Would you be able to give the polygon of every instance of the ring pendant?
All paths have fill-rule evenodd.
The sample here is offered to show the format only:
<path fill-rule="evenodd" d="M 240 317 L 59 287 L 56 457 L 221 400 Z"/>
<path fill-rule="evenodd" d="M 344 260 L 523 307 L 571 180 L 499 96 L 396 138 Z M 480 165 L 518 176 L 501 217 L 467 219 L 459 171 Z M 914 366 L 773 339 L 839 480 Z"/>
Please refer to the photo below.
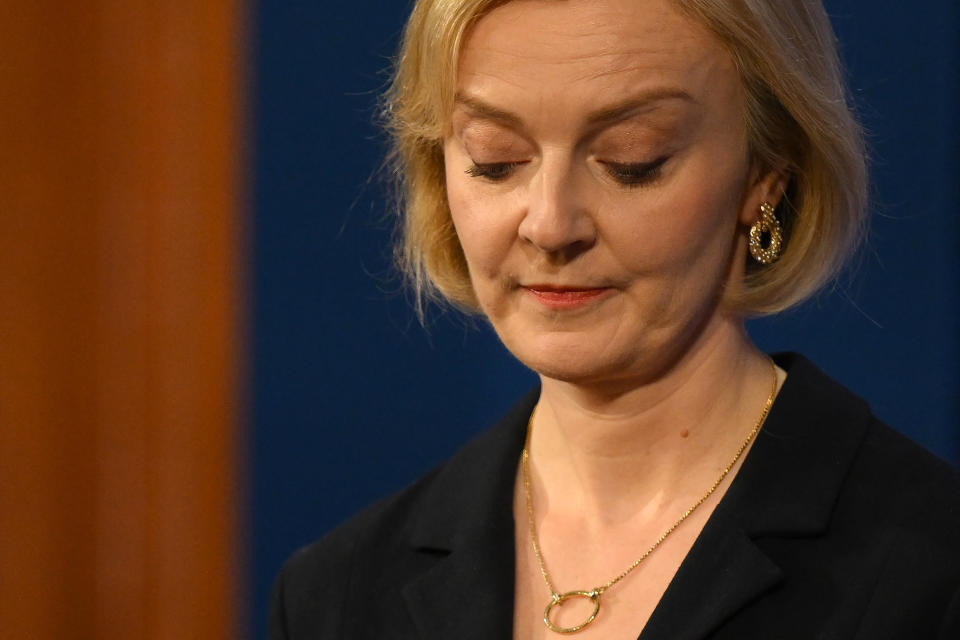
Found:
<path fill-rule="evenodd" d="M 552 631 L 563 634 L 567 634 L 574 633 L 581 630 L 586 627 L 594 621 L 600 609 L 600 599 L 601 591 L 595 589 L 590 591 L 579 590 L 567 592 L 562 594 L 554 593 L 552 599 L 545 609 L 543 621 L 548 628 Z M 564 601 L 575 598 L 582 598 L 589 599 L 593 605 L 593 610 L 586 620 L 579 624 L 571 627 L 562 627 L 554 624 L 550 618 L 550 614 L 555 607 L 561 606 Z"/>

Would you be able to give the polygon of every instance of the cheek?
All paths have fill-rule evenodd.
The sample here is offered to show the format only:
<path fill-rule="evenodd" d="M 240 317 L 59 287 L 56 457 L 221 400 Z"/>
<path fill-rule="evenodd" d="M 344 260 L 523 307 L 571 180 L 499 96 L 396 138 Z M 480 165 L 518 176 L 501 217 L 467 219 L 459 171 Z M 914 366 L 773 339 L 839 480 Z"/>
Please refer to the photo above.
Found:
<path fill-rule="evenodd" d="M 636 221 L 623 220 L 626 216 L 620 214 L 618 223 L 609 228 L 606 238 L 623 270 L 636 275 L 653 277 L 654 281 L 664 279 L 676 279 L 702 271 L 720 268 L 720 261 L 725 259 L 734 235 L 735 210 L 724 206 L 715 200 L 698 197 L 702 194 L 685 193 L 680 197 L 659 199 L 655 204 L 647 203 Z"/>
<path fill-rule="evenodd" d="M 475 284 L 480 279 L 496 277 L 501 269 L 515 237 L 516 228 L 511 228 L 510 218 L 511 200 L 508 194 L 492 195 L 486 192 L 475 178 L 469 177 L 459 165 L 464 164 L 455 158 L 446 160 L 446 175 L 447 197 L 453 223 Z"/>
<path fill-rule="evenodd" d="M 635 208 L 641 214 L 629 224 L 622 223 L 610 234 L 611 240 L 622 247 L 617 252 L 632 271 L 648 271 L 679 277 L 688 274 L 724 269 L 734 240 L 743 178 L 739 163 L 716 168 L 716 163 L 692 163 L 677 175 L 677 179 L 661 190 L 652 190 L 647 194 L 638 194 Z"/>

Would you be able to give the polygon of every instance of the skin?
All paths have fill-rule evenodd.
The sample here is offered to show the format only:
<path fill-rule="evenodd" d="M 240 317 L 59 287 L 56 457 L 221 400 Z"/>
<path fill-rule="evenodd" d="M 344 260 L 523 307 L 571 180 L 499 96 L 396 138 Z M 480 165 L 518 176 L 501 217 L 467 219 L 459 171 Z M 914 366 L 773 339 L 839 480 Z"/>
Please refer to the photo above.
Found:
<path fill-rule="evenodd" d="M 469 33 L 459 60 L 457 101 L 444 147 L 449 205 L 481 307 L 507 348 L 541 376 L 543 390 L 530 432 L 531 471 L 538 532 L 550 572 L 561 591 L 592 588 L 617 575 L 709 488 L 755 423 L 772 386 L 771 366 L 745 335 L 743 321 L 719 304 L 724 291 L 742 281 L 747 231 L 765 200 L 776 206 L 786 182 L 781 173 L 758 171 L 749 158 L 741 83 L 729 55 L 708 31 L 661 0 L 516 0 L 485 15 Z M 646 561 L 604 596 L 601 616 L 577 637 L 636 637 L 729 481 Z M 516 638 L 549 637 L 540 619 L 549 596 L 530 550 L 521 482 L 516 501 L 517 542 Z M 575 603 L 562 609 L 558 622 L 571 624 L 583 617 Z"/>

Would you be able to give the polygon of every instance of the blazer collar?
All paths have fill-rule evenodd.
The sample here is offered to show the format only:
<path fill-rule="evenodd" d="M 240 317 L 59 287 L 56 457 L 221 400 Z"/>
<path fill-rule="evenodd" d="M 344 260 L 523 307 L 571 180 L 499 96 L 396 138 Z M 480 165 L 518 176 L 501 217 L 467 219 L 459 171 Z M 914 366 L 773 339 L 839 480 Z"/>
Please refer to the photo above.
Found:
<path fill-rule="evenodd" d="M 844 478 L 866 430 L 870 415 L 866 405 L 797 354 L 780 354 L 774 360 L 790 373 L 748 457 L 679 569 L 639 639 L 693 640 L 705 637 L 736 612 L 785 579 L 782 571 L 754 541 L 766 536 L 809 537 L 825 532 Z M 512 632 L 515 564 L 513 506 L 514 484 L 526 423 L 540 393 L 537 389 L 526 396 L 499 424 L 466 446 L 432 478 L 415 516 L 409 542 L 417 553 L 434 554 L 439 560 L 402 589 L 408 608 L 423 638 L 507 638 Z"/>
<path fill-rule="evenodd" d="M 768 536 L 807 538 L 825 533 L 847 472 L 863 440 L 871 415 L 865 403 L 825 375 L 806 359 L 795 354 L 778 354 L 774 359 L 789 374 L 750 453 L 678 571 L 640 636 L 640 640 L 660 639 L 689 640 L 705 638 L 731 616 L 788 577 L 755 541 Z"/>
<path fill-rule="evenodd" d="M 415 517 L 409 541 L 416 552 L 436 555 L 439 559 L 433 566 L 405 586 L 402 593 L 420 634 L 425 639 L 485 640 L 511 637 L 515 571 L 513 498 L 515 478 L 529 417 L 539 397 L 538 389 L 527 394 L 496 426 L 468 444 L 440 469 L 432 479 Z"/>

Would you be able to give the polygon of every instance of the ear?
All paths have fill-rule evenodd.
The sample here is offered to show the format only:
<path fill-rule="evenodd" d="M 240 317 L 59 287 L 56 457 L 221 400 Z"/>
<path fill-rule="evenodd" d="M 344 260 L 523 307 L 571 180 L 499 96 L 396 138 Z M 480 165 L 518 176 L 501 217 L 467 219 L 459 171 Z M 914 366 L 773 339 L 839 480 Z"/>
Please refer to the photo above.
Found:
<path fill-rule="evenodd" d="M 739 219 L 740 223 L 746 226 L 752 225 L 758 218 L 760 214 L 760 205 L 766 201 L 776 209 L 784 195 L 790 180 L 790 175 L 785 167 L 763 171 L 755 167 L 751 172 L 750 179 L 741 210 Z"/>

